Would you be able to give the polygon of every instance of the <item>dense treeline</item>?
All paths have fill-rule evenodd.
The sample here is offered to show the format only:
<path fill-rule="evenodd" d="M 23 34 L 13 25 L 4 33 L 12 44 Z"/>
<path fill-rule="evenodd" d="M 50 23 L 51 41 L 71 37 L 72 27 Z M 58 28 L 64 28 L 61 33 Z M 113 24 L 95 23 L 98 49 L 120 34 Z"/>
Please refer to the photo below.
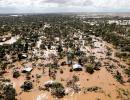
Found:
<path fill-rule="evenodd" d="M 113 44 L 114 45 L 118 48 L 119 48 L 123 51 L 125 51 L 129 52 L 130 50 L 130 27 L 129 25 L 125 26 L 113 24 L 108 24 L 107 21 L 110 20 L 118 19 L 123 20 L 123 19 L 119 17 L 107 18 L 84 18 L 78 17 L 74 15 L 62 15 L 56 14 L 50 15 L 52 14 L 47 14 L 45 15 L 32 15 L 14 16 L 1 16 L 0 19 L 0 35 L 2 36 L 9 33 L 15 36 L 16 35 L 20 35 L 20 40 L 18 41 L 14 44 L 10 46 L 0 46 L 0 56 L 2 57 L 9 51 L 15 50 L 15 53 L 20 52 L 27 52 L 27 48 L 26 50 L 23 50 L 24 47 L 29 48 L 30 45 L 30 49 L 31 48 L 36 45 L 36 41 L 38 40 L 38 37 L 43 35 L 47 37 L 49 41 L 50 40 L 53 40 L 55 36 L 56 37 L 65 38 L 71 41 L 69 38 L 74 32 L 78 32 L 78 30 L 84 32 L 84 35 L 93 34 L 101 37 L 106 41 Z M 49 23 L 49 26 L 51 27 L 47 27 L 43 30 L 45 23 Z M 96 23 L 93 25 L 91 25 L 92 22 Z M 125 18 L 125 20 L 128 20 L 130 18 Z"/>

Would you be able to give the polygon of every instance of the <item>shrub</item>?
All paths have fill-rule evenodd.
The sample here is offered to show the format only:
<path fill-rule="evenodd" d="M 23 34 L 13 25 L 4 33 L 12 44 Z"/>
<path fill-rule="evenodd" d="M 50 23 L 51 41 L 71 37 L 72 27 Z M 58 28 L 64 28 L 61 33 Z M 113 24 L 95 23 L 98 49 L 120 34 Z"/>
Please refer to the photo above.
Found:
<path fill-rule="evenodd" d="M 123 83 L 123 77 L 120 75 L 122 74 L 117 71 L 116 75 L 115 76 L 116 80 L 121 83 Z"/>
<path fill-rule="evenodd" d="M 13 78 L 18 78 L 20 75 L 19 71 L 15 71 L 14 73 L 13 71 Z"/>
<path fill-rule="evenodd" d="M 62 98 L 65 94 L 65 90 L 62 84 L 57 82 L 55 83 L 53 83 L 51 87 L 51 91 L 52 95 L 57 96 L 55 97 Z"/>
<path fill-rule="evenodd" d="M 15 100 L 16 91 L 15 90 L 12 85 L 9 85 L 5 86 L 3 90 L 4 90 L 4 93 L 6 100 Z"/>
<path fill-rule="evenodd" d="M 73 80 L 74 82 L 78 82 L 79 81 L 79 77 L 75 75 L 73 75 Z"/>
<path fill-rule="evenodd" d="M 95 92 L 99 90 L 101 90 L 101 88 L 100 87 L 94 86 L 95 87 L 91 87 L 87 88 L 87 91 L 91 91 L 89 92 L 95 91 Z"/>
<path fill-rule="evenodd" d="M 64 62 L 61 63 L 61 66 L 67 65 L 66 64 L 65 60 Z"/>
<path fill-rule="evenodd" d="M 88 59 L 87 56 L 83 55 L 78 59 L 78 63 L 81 64 L 81 65 L 86 63 L 87 61 L 88 63 Z"/>
<path fill-rule="evenodd" d="M 42 44 L 41 43 L 40 48 L 45 50 L 46 48 L 44 44 Z"/>
<path fill-rule="evenodd" d="M 64 73 L 62 69 L 60 69 L 60 73 L 63 74 Z"/>
<path fill-rule="evenodd" d="M 127 69 L 125 69 L 125 73 L 130 77 L 130 67 Z"/>
<path fill-rule="evenodd" d="M 33 86 L 32 82 L 28 81 L 25 81 L 23 85 L 20 87 L 24 89 L 24 91 L 27 91 L 32 89 L 33 87 Z"/>
<path fill-rule="evenodd" d="M 90 64 L 89 63 L 86 67 L 86 72 L 91 73 L 89 74 L 93 74 L 94 73 L 94 69 L 92 65 Z"/>
<path fill-rule="evenodd" d="M 70 72 L 73 72 L 73 69 L 71 67 Z"/>
<path fill-rule="evenodd" d="M 101 62 L 95 62 L 94 70 L 100 70 L 101 65 L 102 66 Z"/>
<path fill-rule="evenodd" d="M 68 80 L 66 86 L 72 88 L 74 91 L 75 92 L 77 93 L 81 90 L 77 83 L 79 81 L 79 77 L 74 75 L 73 74 L 73 78 L 70 80 Z"/>

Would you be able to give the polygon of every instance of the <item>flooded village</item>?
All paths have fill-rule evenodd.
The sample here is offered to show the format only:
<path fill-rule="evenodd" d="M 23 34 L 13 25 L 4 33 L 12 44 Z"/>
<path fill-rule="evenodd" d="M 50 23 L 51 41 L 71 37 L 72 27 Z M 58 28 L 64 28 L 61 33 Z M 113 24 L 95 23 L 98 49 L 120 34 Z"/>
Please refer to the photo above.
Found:
<path fill-rule="evenodd" d="M 85 15 L 83 16 L 75 14 L 66 14 L 68 15 L 60 14 L 40 14 L 38 15 L 26 15 L 14 16 L 8 15 L 0 17 L 0 100 L 130 100 L 130 32 L 129 17 L 111 16 L 98 16 L 98 15 L 91 17 Z"/>

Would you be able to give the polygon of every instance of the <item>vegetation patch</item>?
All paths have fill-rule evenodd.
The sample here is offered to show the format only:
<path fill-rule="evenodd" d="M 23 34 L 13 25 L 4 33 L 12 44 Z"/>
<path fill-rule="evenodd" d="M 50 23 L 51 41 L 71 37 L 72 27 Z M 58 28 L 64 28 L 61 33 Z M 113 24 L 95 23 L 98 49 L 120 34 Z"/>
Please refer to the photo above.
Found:
<path fill-rule="evenodd" d="M 90 73 L 91 74 L 95 73 L 94 72 L 94 68 L 92 64 L 89 64 L 85 66 L 86 72 Z"/>

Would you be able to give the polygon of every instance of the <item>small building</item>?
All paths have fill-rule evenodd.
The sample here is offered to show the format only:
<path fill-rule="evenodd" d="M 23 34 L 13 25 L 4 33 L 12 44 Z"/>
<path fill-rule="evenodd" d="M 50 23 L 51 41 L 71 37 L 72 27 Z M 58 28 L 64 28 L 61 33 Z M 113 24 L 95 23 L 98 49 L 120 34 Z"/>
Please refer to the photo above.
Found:
<path fill-rule="evenodd" d="M 56 82 L 52 80 L 46 82 L 45 81 L 44 86 L 46 85 L 50 85 Z"/>
<path fill-rule="evenodd" d="M 30 67 L 26 67 L 21 71 L 24 73 L 30 72 L 34 69 Z"/>
<path fill-rule="evenodd" d="M 51 86 L 52 88 L 52 85 L 56 83 L 55 81 L 51 80 L 46 82 L 45 82 L 43 86 L 44 88 L 48 90 Z"/>
<path fill-rule="evenodd" d="M 23 59 L 24 58 L 25 58 L 29 57 L 25 54 L 22 54 Z"/>
<path fill-rule="evenodd" d="M 82 71 L 82 66 L 79 64 L 75 64 L 72 66 L 74 71 Z"/>
<path fill-rule="evenodd" d="M 28 55 L 23 53 L 22 53 L 18 54 L 19 61 L 20 60 L 24 59 L 28 57 Z"/>

